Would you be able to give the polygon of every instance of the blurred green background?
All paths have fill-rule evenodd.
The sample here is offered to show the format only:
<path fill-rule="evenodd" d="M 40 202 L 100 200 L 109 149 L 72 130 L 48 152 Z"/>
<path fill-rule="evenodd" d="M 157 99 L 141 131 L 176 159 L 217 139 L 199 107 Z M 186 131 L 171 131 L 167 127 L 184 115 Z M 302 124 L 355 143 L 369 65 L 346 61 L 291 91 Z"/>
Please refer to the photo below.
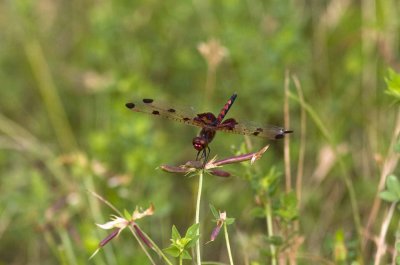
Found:
<path fill-rule="evenodd" d="M 375 246 L 371 239 L 379 233 L 386 206 L 381 205 L 370 228 L 362 237 L 368 241 L 361 252 L 355 247 L 361 242 L 356 230 L 367 225 L 396 122 L 396 107 L 384 92 L 388 67 L 399 70 L 400 3 L 396 0 L 313 0 L 180 1 L 176 0 L 157 1 L 31 0 L 5 0 L 0 2 L 0 171 L 0 264 L 149 264 L 147 259 L 128 232 L 108 244 L 93 260 L 87 260 L 107 233 L 93 224 L 106 222 L 113 211 L 86 192 L 95 190 L 119 209 L 133 211 L 136 205 L 147 207 L 152 202 L 156 207 L 155 215 L 137 222 L 163 248 L 169 244 L 171 227 L 174 223 L 182 233 L 194 222 L 197 179 L 166 173 L 156 168 L 162 164 L 177 165 L 196 156 L 190 141 L 199 131 L 184 125 L 129 111 L 124 103 L 145 98 L 159 99 L 174 106 L 192 106 L 201 111 L 217 112 L 235 91 L 238 97 L 228 117 L 280 125 L 284 125 L 285 73 L 292 95 L 299 96 L 292 77 L 298 78 L 305 101 L 311 109 L 307 114 L 305 139 L 301 138 L 301 103 L 289 97 L 290 117 L 290 153 L 293 182 L 298 170 L 298 160 L 304 150 L 302 194 L 299 204 L 299 234 L 302 238 L 297 255 L 297 264 L 335 264 L 338 241 L 343 240 L 346 257 L 342 264 L 349 264 L 361 255 L 368 265 L 375 252 Z M 226 167 L 236 175 L 228 179 L 206 176 L 202 204 L 203 242 L 214 227 L 208 207 L 209 202 L 237 219 L 229 229 L 236 264 L 270 264 L 259 240 L 265 232 L 265 220 L 251 215 L 256 204 L 255 193 L 248 180 L 248 168 L 241 166 Z M 256 166 L 265 176 L 272 169 L 284 173 L 284 143 L 275 141 Z M 219 133 L 211 145 L 212 155 L 229 156 L 244 146 L 245 137 Z M 203 260 L 228 262 L 224 242 L 221 235 L 214 243 L 203 246 Z M 198 51 L 201 44 L 203 48 L 217 47 L 224 56 L 216 63 Z M 268 142 L 262 139 L 248 138 L 247 145 L 253 152 Z M 358 210 L 355 214 L 345 180 L 352 181 Z M 388 238 L 393 246 L 395 224 L 391 224 Z M 355 224 L 353 216 L 359 216 L 360 225 Z M 392 261 L 388 252 L 385 262 Z M 328 139 L 321 128 L 329 133 Z"/>

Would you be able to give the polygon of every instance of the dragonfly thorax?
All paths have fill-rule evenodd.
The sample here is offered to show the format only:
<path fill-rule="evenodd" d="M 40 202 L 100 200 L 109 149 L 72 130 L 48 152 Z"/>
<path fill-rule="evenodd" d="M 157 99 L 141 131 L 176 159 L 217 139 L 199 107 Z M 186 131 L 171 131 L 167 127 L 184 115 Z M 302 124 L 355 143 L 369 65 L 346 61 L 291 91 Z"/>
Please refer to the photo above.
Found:
<path fill-rule="evenodd" d="M 202 129 L 197 137 L 193 138 L 192 142 L 193 146 L 196 150 L 200 151 L 206 148 L 208 145 L 213 139 L 215 135 L 215 130 L 206 127 Z"/>

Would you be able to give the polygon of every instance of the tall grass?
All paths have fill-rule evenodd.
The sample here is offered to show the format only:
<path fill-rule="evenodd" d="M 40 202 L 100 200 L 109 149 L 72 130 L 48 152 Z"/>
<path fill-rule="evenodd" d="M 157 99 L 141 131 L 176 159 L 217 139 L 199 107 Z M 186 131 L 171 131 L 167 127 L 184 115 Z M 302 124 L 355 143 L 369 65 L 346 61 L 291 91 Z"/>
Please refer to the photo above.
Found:
<path fill-rule="evenodd" d="M 185 126 L 130 113 L 123 105 L 130 100 L 151 97 L 171 102 L 172 106 L 186 105 L 199 107 L 198 112 L 218 111 L 226 98 L 236 91 L 239 96 L 228 117 L 287 126 L 295 131 L 285 143 L 272 142 L 265 156 L 252 167 L 234 166 L 234 177 L 223 179 L 204 176 L 202 206 L 211 202 L 236 220 L 228 229 L 232 260 L 227 253 L 224 239 L 218 238 L 211 244 L 200 244 L 196 261 L 225 263 L 248 264 L 259 262 L 263 264 L 370 264 L 395 264 L 398 251 L 395 247 L 398 215 L 395 204 L 383 203 L 380 196 L 388 175 L 398 173 L 399 108 L 384 91 L 388 67 L 399 72 L 399 6 L 396 0 L 268 1 L 217 2 L 209 1 L 120 1 L 116 2 L 24 0 L 0 2 L 0 85 L 2 93 L 0 100 L 0 198 L 2 202 L 0 220 L 0 262 L 6 264 L 87 264 L 99 241 L 108 234 L 94 228 L 93 224 L 106 222 L 110 211 L 86 190 L 95 191 L 121 210 L 153 202 L 156 207 L 155 215 L 140 227 L 159 245 L 168 246 L 172 224 L 181 232 L 191 226 L 196 215 L 196 180 L 167 174 L 154 169 L 164 163 L 176 164 L 195 158 L 190 142 L 197 132 Z M 97 264 L 146 264 L 149 259 L 136 242 L 123 233 L 89 262 Z M 265 142 L 259 139 L 225 135 L 220 133 L 211 145 L 212 153 L 222 157 L 255 150 Z M 214 226 L 205 208 L 198 206 L 201 243 Z M 216 47 L 218 52 L 209 54 Z"/>

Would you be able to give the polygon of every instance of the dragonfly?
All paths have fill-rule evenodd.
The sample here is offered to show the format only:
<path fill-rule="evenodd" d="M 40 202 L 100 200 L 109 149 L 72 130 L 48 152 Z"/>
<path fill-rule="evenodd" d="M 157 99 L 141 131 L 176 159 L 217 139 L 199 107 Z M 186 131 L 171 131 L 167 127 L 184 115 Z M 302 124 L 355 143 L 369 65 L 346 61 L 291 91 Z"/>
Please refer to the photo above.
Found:
<path fill-rule="evenodd" d="M 220 111 L 217 116 L 210 112 L 198 113 L 195 112 L 191 109 L 178 109 L 167 106 L 164 104 L 153 99 L 145 98 L 138 102 L 131 102 L 124 104 L 127 108 L 135 112 L 144 113 L 164 118 L 200 128 L 202 129 L 199 134 L 192 139 L 192 144 L 197 153 L 196 160 L 201 160 L 206 161 L 210 152 L 210 148 L 209 146 L 218 131 L 230 133 L 255 136 L 274 140 L 284 138 L 285 135 L 294 132 L 291 130 L 287 130 L 282 127 L 269 125 L 265 126 L 261 126 L 247 122 L 241 122 L 233 118 L 224 119 L 238 96 L 235 92 L 229 99 Z"/>

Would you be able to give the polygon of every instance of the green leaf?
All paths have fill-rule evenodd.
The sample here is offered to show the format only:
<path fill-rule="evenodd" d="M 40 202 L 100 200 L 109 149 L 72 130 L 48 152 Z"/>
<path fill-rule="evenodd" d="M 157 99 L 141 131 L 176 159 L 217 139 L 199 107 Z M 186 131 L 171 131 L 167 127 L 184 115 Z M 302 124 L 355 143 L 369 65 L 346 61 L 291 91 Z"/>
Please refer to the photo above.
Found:
<path fill-rule="evenodd" d="M 264 218 L 266 215 L 265 209 L 261 207 L 256 207 L 251 210 L 251 215 L 257 218 Z"/>
<path fill-rule="evenodd" d="M 188 238 L 192 239 L 193 238 L 197 235 L 199 227 L 199 224 L 194 224 L 190 227 L 189 227 L 186 233 L 185 237 Z"/>
<path fill-rule="evenodd" d="M 395 202 L 399 200 L 399 197 L 397 195 L 390 191 L 386 190 L 381 192 L 380 191 L 379 197 L 384 200 L 390 202 Z"/>
<path fill-rule="evenodd" d="M 130 220 L 132 219 L 132 217 L 130 213 L 125 209 L 124 210 L 124 215 L 125 219 Z"/>
<path fill-rule="evenodd" d="M 395 246 L 396 249 L 399 253 L 400 251 L 400 242 L 397 242 Z"/>
<path fill-rule="evenodd" d="M 227 218 L 225 222 L 227 225 L 230 225 L 234 223 L 235 219 L 236 218 Z"/>
<path fill-rule="evenodd" d="M 275 212 L 275 214 L 282 218 L 284 222 L 290 222 L 298 218 L 298 214 L 297 201 L 296 196 L 294 192 L 289 192 L 291 193 L 284 194 L 280 196 L 278 206 L 274 212 Z"/>
<path fill-rule="evenodd" d="M 187 250 L 184 250 L 182 253 L 182 259 L 186 259 L 191 260 L 192 258 Z"/>
<path fill-rule="evenodd" d="M 282 245 L 284 241 L 282 237 L 278 236 L 270 236 L 265 238 L 267 242 L 273 245 L 278 246 Z"/>
<path fill-rule="evenodd" d="M 179 245 L 181 249 L 184 249 L 187 245 L 189 242 L 190 244 L 191 238 L 183 237 L 185 238 L 182 238 L 176 242 L 179 244 Z"/>
<path fill-rule="evenodd" d="M 176 227 L 174 226 L 176 225 L 173 225 L 172 230 L 172 239 L 175 241 L 181 239 L 181 237 Z"/>
<path fill-rule="evenodd" d="M 395 175 L 389 175 L 387 178 L 386 182 L 386 186 L 388 190 L 389 191 L 397 195 L 398 198 L 400 198 L 400 183 L 398 179 Z"/>
<path fill-rule="evenodd" d="M 219 219 L 219 214 L 215 207 L 211 204 L 209 204 L 210 209 L 215 219 Z"/>
<path fill-rule="evenodd" d="M 400 75 L 395 72 L 394 70 L 390 69 L 388 69 L 388 75 L 385 79 L 385 80 L 387 87 L 385 93 L 391 96 L 398 101 L 400 100 Z"/>
<path fill-rule="evenodd" d="M 180 254 L 180 250 L 177 248 L 173 246 L 169 246 L 171 247 L 168 247 L 162 250 L 164 251 L 164 252 L 173 257 L 178 257 Z"/>
<path fill-rule="evenodd" d="M 257 189 L 259 190 L 263 193 L 267 193 L 270 195 L 272 195 L 276 189 L 276 187 L 279 182 L 280 171 L 279 173 L 275 168 L 276 167 L 272 167 L 269 171 L 268 174 L 263 177 L 259 179 L 257 186 L 258 186 Z"/>
<path fill-rule="evenodd" d="M 195 246 L 196 243 L 200 236 L 198 235 L 195 236 L 189 241 L 185 247 L 187 248 L 191 248 Z"/>

